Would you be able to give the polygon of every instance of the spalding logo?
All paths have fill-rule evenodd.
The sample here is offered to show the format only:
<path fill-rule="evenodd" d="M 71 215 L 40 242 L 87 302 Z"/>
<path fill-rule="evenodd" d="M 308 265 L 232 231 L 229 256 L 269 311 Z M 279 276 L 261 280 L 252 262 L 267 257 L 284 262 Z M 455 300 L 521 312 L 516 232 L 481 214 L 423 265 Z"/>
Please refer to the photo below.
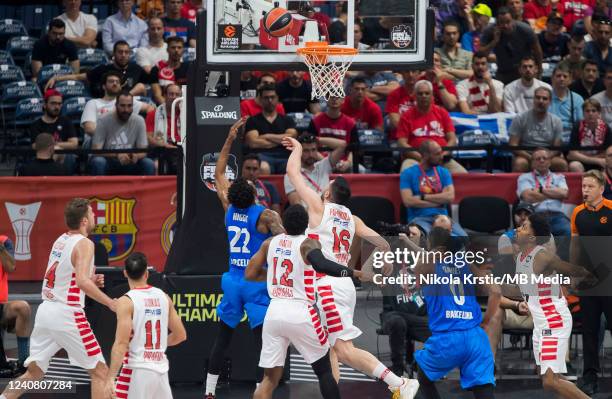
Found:
<path fill-rule="evenodd" d="M 202 163 L 200 169 L 200 173 L 201 179 L 207 188 L 216 193 L 215 181 L 214 177 L 217 159 L 218 159 L 219 153 L 208 153 L 203 156 Z M 226 178 L 231 182 L 236 179 L 238 167 L 235 155 L 231 154 L 230 153 L 225 173 Z"/>

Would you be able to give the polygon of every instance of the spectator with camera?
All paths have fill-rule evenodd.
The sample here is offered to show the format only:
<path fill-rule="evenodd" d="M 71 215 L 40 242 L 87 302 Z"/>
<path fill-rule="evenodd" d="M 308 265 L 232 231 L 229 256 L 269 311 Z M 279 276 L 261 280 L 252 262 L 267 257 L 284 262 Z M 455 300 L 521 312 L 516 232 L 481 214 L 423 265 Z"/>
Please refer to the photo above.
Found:
<path fill-rule="evenodd" d="M 569 170 L 572 172 L 582 172 L 592 169 L 601 169 L 606 167 L 606 160 L 605 151 L 612 143 L 612 132 L 601 116 L 601 105 L 594 99 L 588 99 L 583 103 L 584 119 L 577 123 L 572 132 L 570 140 L 570 145 L 573 149 L 569 151 L 567 158 L 569 162 Z M 600 147 L 600 150 L 581 150 L 577 147 Z"/>
<path fill-rule="evenodd" d="M 441 165 L 443 161 L 443 152 L 441 147 L 435 140 L 425 139 L 419 144 L 420 162 L 402 171 L 400 175 L 400 190 L 402 201 L 407 210 L 407 222 L 417 224 L 425 233 L 429 232 L 437 215 L 448 215 L 448 206 L 454 201 L 455 193 L 452 178 L 449 170 Z M 452 223 L 452 233 L 456 236 L 468 236 L 458 223 Z"/>
<path fill-rule="evenodd" d="M 419 148 L 422 143 L 429 140 L 433 140 L 440 146 L 449 147 L 458 145 L 454 127 L 447 110 L 432 103 L 433 99 L 432 95 L 433 91 L 432 84 L 428 81 L 422 80 L 415 83 L 416 106 L 409 109 L 402 115 L 397 131 L 398 145 L 402 148 Z M 442 161 L 445 167 L 453 173 L 467 173 L 466 169 L 451 158 L 449 153 L 445 153 Z M 401 168 L 402 171 L 418 163 L 422 158 L 418 151 L 408 151 Z"/>

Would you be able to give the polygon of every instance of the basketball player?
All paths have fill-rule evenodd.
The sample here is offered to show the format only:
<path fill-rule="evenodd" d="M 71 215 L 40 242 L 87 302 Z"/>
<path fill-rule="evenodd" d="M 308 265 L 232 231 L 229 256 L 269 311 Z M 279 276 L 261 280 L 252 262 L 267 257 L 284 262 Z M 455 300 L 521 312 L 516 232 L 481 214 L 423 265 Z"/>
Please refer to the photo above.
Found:
<path fill-rule="evenodd" d="M 96 399 L 104 397 L 104 382 L 108 370 L 99 345 L 92 331 L 83 309 L 85 298 L 87 296 L 115 311 L 115 301 L 103 293 L 98 287 L 102 287 L 104 282 L 103 275 L 94 275 L 94 243 L 87 237 L 95 227 L 94 215 L 88 199 L 74 198 L 68 202 L 64 210 L 65 221 L 69 231 L 63 234 L 53 243 L 42 287 L 42 302 L 36 314 L 31 340 L 30 355 L 24 363 L 28 370 L 17 381 L 42 379 L 47 371 L 51 358 L 61 349 L 66 349 L 71 364 L 87 369 L 91 377 L 91 398 Z M 10 399 L 17 398 L 24 393 L 27 383 L 14 384 L 21 389 L 6 389 L 0 399 Z"/>
<path fill-rule="evenodd" d="M 377 248 L 385 251 L 389 249 L 389 244 L 377 233 L 365 225 L 363 221 L 352 214 L 346 206 L 351 194 L 349 185 L 345 178 L 339 177 L 332 181 L 320 197 L 306 183 L 301 174 L 301 164 L 302 146 L 296 139 L 285 137 L 282 144 L 292 152 L 287 162 L 287 174 L 296 191 L 308 208 L 309 222 L 309 236 L 319 240 L 322 246 L 322 251 L 326 257 L 346 267 L 350 259 L 350 247 L 355 235 L 371 243 Z M 394 394 L 394 398 L 412 398 L 418 390 L 418 382 L 395 375 L 374 356 L 366 351 L 354 347 L 352 340 L 361 335 L 361 331 L 353 323 L 353 317 L 356 300 L 356 292 L 352 279 L 347 277 L 342 278 L 327 276 L 322 276 L 317 282 L 318 301 L 316 306 L 321 311 L 333 350 L 332 355 L 336 380 L 339 380 L 339 370 L 333 352 L 337 356 L 337 360 L 373 377 L 383 380 Z"/>
<path fill-rule="evenodd" d="M 480 307 L 475 295 L 475 287 L 471 284 L 466 284 L 466 278 L 472 274 L 476 276 L 484 276 L 485 272 L 481 270 L 475 265 L 462 265 L 457 262 L 443 262 L 440 257 L 433 254 L 445 254 L 458 245 L 452 242 L 451 233 L 443 227 L 433 227 L 429 235 L 429 252 L 425 253 L 424 261 L 415 266 L 417 285 L 421 285 L 427 306 L 428 321 L 432 336 L 425 342 L 424 349 L 415 352 L 415 358 L 418 365 L 418 378 L 423 396 L 427 399 L 440 399 L 439 394 L 434 383 L 455 368 L 460 368 L 461 376 L 460 382 L 463 389 L 471 390 L 476 399 L 494 399 L 494 360 L 487 335 L 481 326 L 481 322 L 486 325 L 499 305 L 501 296 L 499 287 L 494 285 L 482 285 L 488 290 L 489 300 L 484 322 Z M 458 281 L 445 284 L 428 282 L 422 277 L 436 275 L 441 278 L 454 278 Z"/>
<path fill-rule="evenodd" d="M 539 277 L 543 276 L 551 278 L 557 277 L 557 272 L 566 277 L 572 276 L 586 279 L 590 281 L 594 278 L 587 270 L 563 261 L 555 254 L 548 251 L 543 245 L 549 240 L 550 232 L 550 227 L 545 217 L 536 213 L 529 216 L 527 220 L 516 230 L 516 241 L 519 247 L 519 252 L 516 262 L 516 273 L 528 275 L 528 284 L 521 284 L 519 287 L 526 301 L 533 319 L 534 326 L 533 335 L 533 349 L 536 363 L 539 368 L 544 389 L 555 392 L 563 398 L 584 399 L 589 397 L 570 381 L 565 379 L 560 375 L 567 372 L 565 360 L 572 328 L 572 317 L 559 283 L 534 282 L 531 277 Z"/>
<path fill-rule="evenodd" d="M 244 315 L 245 309 L 256 340 L 256 351 L 260 353 L 262 325 L 270 301 L 265 282 L 252 282 L 244 280 L 244 271 L 251 256 L 257 252 L 262 242 L 270 236 L 284 232 L 279 215 L 275 212 L 255 203 L 256 195 L 255 189 L 245 178 L 238 178 L 231 185 L 225 175 L 226 168 L 232 144 L 236 138 L 239 130 L 245 123 L 246 118 L 242 118 L 231 127 L 218 159 L 215 170 L 215 182 L 218 196 L 225 211 L 225 221 L 230 249 L 229 260 L 229 272 L 223 273 L 222 280 L 223 298 L 217 308 L 217 314 L 220 320 L 218 334 L 210 355 L 205 394 L 207 399 L 214 399 L 217 381 L 223 365 L 224 353 L 230 344 L 234 330 Z"/>
<path fill-rule="evenodd" d="M 124 274 L 131 290 L 117 300 L 117 323 L 115 341 L 112 348 L 110 365 L 106 385 L 106 393 L 119 399 L 168 399 L 172 398 L 168 377 L 169 364 L 165 353 L 167 347 L 176 345 L 186 340 L 186 332 L 170 298 L 160 289 L 148 285 L 147 259 L 142 253 L 134 252 L 126 259 Z M 115 382 L 120 369 L 121 373 Z"/>
<path fill-rule="evenodd" d="M 315 302 L 315 271 L 338 277 L 358 277 L 367 280 L 369 276 L 326 259 L 321 251 L 319 242 L 308 238 L 305 234 L 308 224 L 308 214 L 301 204 L 296 204 L 289 207 L 283 214 L 283 225 L 287 233 L 267 239 L 249 262 L 245 277 L 251 280 L 267 280 L 268 293 L 272 299 L 265 318 L 263 329 L 263 343 L 259 366 L 264 368 L 264 379 L 255 391 L 254 399 L 270 399 L 282 376 L 288 347 L 291 343 L 312 367 L 319 381 L 320 390 L 324 399 L 340 399 L 337 383 L 333 376 L 329 355 L 329 346 L 326 333 L 313 306 Z M 264 270 L 266 263 L 271 266 Z"/>

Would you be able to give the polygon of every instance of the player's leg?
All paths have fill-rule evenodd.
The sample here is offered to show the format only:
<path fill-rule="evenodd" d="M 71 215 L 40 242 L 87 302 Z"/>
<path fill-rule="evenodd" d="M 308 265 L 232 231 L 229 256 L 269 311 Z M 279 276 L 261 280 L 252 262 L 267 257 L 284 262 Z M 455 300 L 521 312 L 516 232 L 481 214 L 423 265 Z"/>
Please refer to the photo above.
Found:
<path fill-rule="evenodd" d="M 262 335 L 263 325 L 268 308 L 270 304 L 270 298 L 268 294 L 266 282 L 254 282 L 243 280 L 241 290 L 243 302 L 255 340 L 255 351 L 260 355 L 262 347 Z M 262 380 L 264 371 L 261 367 L 257 367 L 256 379 L 259 384 Z"/>
<path fill-rule="evenodd" d="M 36 364 L 33 360 L 28 366 L 26 372 L 22 375 L 9 383 L 0 397 L 0 399 L 15 399 L 19 397 L 27 391 L 23 388 L 27 386 L 27 381 L 36 381 L 41 380 L 44 376 L 45 372 Z"/>
<path fill-rule="evenodd" d="M 253 399 L 271 399 L 273 393 L 279 382 L 282 377 L 283 371 L 283 366 L 279 367 L 269 368 L 264 369 L 264 376 L 262 381 L 257 388 L 253 396 Z"/>
<path fill-rule="evenodd" d="M 205 395 L 214 397 L 219 376 L 223 368 L 224 355 L 231 342 L 234 330 L 234 329 L 229 326 L 221 320 L 219 323 L 219 330 L 211 351 L 209 359 L 207 375 L 205 387 Z"/>
<path fill-rule="evenodd" d="M 262 344 L 262 335 L 263 325 L 253 328 L 252 331 L 254 336 L 255 342 L 254 351 L 255 349 L 256 353 L 261 354 Z M 263 379 L 264 371 L 264 369 L 258 366 L 257 365 L 256 378 L 257 383 L 261 383 Z"/>
<path fill-rule="evenodd" d="M 31 316 L 31 309 L 28 303 L 24 301 L 9 301 L 4 307 L 2 317 L 2 324 L 9 326 L 8 331 L 12 331 L 12 327 L 14 324 L 14 331 L 17 337 L 18 351 L 18 363 L 22 366 L 29 355 L 30 336 Z"/>
<path fill-rule="evenodd" d="M 422 396 L 426 399 L 441 399 L 434 382 L 430 380 L 420 367 L 418 370 L 418 379 L 420 386 L 420 391 Z"/>
<path fill-rule="evenodd" d="M 491 384 L 484 384 L 486 385 L 481 385 L 473 387 L 472 390 L 473 395 L 475 399 L 494 399 L 494 386 Z"/>
<path fill-rule="evenodd" d="M 320 391 L 324 399 L 340 399 L 340 394 L 337 382 L 334 378 L 330 361 L 329 351 L 327 354 L 313 363 L 311 365 L 319 381 Z"/>
<path fill-rule="evenodd" d="M 485 331 L 487 335 L 491 350 L 493 354 L 493 358 L 495 358 L 496 350 L 502 337 L 503 325 L 504 320 L 505 316 L 505 310 L 498 306 L 498 308 L 494 311 L 493 315 L 489 321 L 486 325 Z"/>
<path fill-rule="evenodd" d="M 546 372 L 542 376 L 542 381 L 544 389 L 550 391 L 557 393 L 561 397 L 565 399 L 587 399 L 590 397 L 584 393 L 575 385 L 571 382 L 562 378 L 550 368 L 547 368 Z"/>
<path fill-rule="evenodd" d="M 100 399 L 105 398 L 105 385 L 106 379 L 108 372 L 108 368 L 103 361 L 98 361 L 96 365 L 93 369 L 88 369 L 88 373 L 91 379 L 91 399 Z"/>

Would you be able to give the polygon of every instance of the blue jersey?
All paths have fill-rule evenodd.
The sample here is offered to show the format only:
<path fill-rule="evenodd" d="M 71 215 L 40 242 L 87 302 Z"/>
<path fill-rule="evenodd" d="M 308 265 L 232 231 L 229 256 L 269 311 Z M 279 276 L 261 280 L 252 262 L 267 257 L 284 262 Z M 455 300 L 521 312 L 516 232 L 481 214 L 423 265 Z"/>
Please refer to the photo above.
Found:
<path fill-rule="evenodd" d="M 436 281 L 424 286 L 423 291 L 427 305 L 427 310 L 430 330 L 434 333 L 439 332 L 457 331 L 466 330 L 479 326 L 482 320 L 480 306 L 476 299 L 474 286 L 465 280 L 465 276 L 472 276 L 468 264 L 460 269 L 452 264 L 437 263 L 435 267 L 436 276 L 443 278 L 453 278 L 448 283 L 443 280 Z"/>
<path fill-rule="evenodd" d="M 225 223 L 228 235 L 229 247 L 229 263 L 230 271 L 238 271 L 243 274 L 247 266 L 248 262 L 251 258 L 259 249 L 261 245 L 272 234 L 266 234 L 260 233 L 257 229 L 257 223 L 261 214 L 266 208 L 257 204 L 255 204 L 246 209 L 238 209 L 231 205 L 226 212 Z"/>

